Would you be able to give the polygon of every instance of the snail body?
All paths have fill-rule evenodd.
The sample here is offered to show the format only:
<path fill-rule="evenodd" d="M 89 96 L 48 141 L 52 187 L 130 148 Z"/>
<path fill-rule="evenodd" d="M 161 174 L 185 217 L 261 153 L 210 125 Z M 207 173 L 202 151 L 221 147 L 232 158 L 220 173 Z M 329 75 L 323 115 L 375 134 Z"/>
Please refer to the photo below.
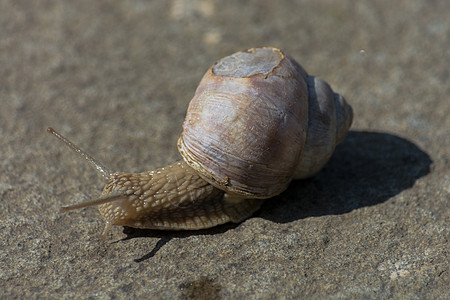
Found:
<path fill-rule="evenodd" d="M 141 228 L 177 230 L 207 228 L 228 222 L 239 222 L 247 218 L 259 208 L 263 200 L 281 194 L 292 180 L 310 177 L 321 170 L 333 153 L 335 146 L 344 139 L 351 125 L 353 116 L 352 110 L 343 97 L 335 93 L 326 82 L 317 77 L 311 76 L 292 58 L 275 48 L 264 47 L 238 52 L 216 62 L 206 73 L 201 81 L 189 106 L 177 147 L 184 160 L 157 170 L 135 174 L 131 173 L 111 172 L 98 162 L 51 128 L 47 130 L 92 163 L 105 178 L 107 182 L 99 199 L 68 207 L 63 207 L 62 211 L 97 205 L 106 225 L 103 235 L 104 237 L 113 224 Z"/>

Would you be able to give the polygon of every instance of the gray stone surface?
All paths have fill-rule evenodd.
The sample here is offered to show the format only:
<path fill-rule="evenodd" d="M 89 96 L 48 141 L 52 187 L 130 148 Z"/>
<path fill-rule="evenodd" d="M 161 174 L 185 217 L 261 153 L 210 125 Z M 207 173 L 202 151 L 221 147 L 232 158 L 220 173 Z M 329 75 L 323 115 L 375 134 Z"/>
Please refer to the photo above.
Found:
<path fill-rule="evenodd" d="M 450 299 L 449 287 L 450 101 L 450 1 L 205 1 L 11 1 L 0 1 L 0 298 L 162 298 L 324 298 L 328 299 L 375 298 Z M 322 172 L 310 180 L 293 182 L 285 193 L 265 202 L 261 210 L 245 222 L 197 232 L 166 232 L 115 227 L 104 241 L 100 239 L 103 222 L 94 208 L 60 214 L 58 207 L 96 198 L 104 183 L 94 169 L 46 133 L 46 126 L 53 126 L 114 170 L 141 171 L 165 165 L 179 159 L 176 142 L 188 103 L 202 75 L 215 60 L 239 50 L 260 45 L 279 46 L 300 62 L 309 73 L 323 77 L 353 105 L 355 113 L 354 128 Z"/>

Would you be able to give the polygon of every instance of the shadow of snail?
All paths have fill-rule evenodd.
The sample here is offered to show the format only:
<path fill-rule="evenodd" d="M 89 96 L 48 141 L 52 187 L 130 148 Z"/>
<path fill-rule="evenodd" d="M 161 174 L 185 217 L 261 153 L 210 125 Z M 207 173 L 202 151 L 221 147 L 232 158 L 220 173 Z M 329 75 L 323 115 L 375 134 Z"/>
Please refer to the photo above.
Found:
<path fill-rule="evenodd" d="M 412 187 L 417 180 L 429 174 L 432 162 L 428 154 L 411 142 L 405 139 L 391 134 L 378 132 L 350 131 L 344 142 L 337 147 L 332 157 L 323 170 L 310 179 L 292 181 L 288 189 L 281 194 L 265 201 L 260 210 L 253 215 L 264 220 L 280 224 L 286 224 L 310 217 L 317 216 L 344 214 L 360 208 L 377 205 Z M 152 257 L 167 243 L 172 239 L 186 238 L 195 235 L 209 235 L 220 234 L 236 227 L 238 225 L 229 223 L 217 227 L 195 231 L 158 231 L 125 227 L 124 232 L 127 236 L 124 240 L 142 237 L 155 237 L 160 238 L 152 250 L 134 261 L 141 262 Z"/>

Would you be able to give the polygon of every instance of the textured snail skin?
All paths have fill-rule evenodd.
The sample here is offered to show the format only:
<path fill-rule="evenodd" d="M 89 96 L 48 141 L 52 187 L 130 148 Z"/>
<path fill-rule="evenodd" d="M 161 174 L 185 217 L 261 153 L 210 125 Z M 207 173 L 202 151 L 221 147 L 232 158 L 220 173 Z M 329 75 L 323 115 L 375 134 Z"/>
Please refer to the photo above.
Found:
<path fill-rule="evenodd" d="M 187 230 L 208 228 L 228 222 L 239 222 L 249 217 L 261 206 L 263 199 L 274 196 L 284 191 L 292 180 L 310 177 L 320 171 L 331 156 L 337 144 L 344 139 L 352 123 L 353 115 L 351 106 L 322 79 L 309 75 L 297 62 L 276 48 L 263 47 L 239 52 L 217 61 L 204 75 L 189 106 L 181 135 L 178 141 L 178 149 L 184 160 L 156 170 L 140 173 L 110 172 L 101 164 L 51 128 L 47 130 L 90 162 L 106 178 L 106 185 L 99 199 L 61 208 L 61 212 L 84 207 L 98 205 L 100 214 L 106 222 L 103 237 L 113 225 L 118 225 L 142 228 L 172 230 Z"/>
<path fill-rule="evenodd" d="M 126 195 L 126 198 L 99 205 L 100 214 L 107 222 L 105 232 L 113 225 L 123 225 L 138 228 L 184 230 L 189 230 L 207 228 L 228 222 L 240 222 L 257 210 L 263 200 L 253 199 L 236 198 L 213 186 L 201 178 L 195 170 L 190 167 L 182 160 L 169 166 L 152 171 L 140 173 L 115 173 L 108 181 L 101 195 Z"/>

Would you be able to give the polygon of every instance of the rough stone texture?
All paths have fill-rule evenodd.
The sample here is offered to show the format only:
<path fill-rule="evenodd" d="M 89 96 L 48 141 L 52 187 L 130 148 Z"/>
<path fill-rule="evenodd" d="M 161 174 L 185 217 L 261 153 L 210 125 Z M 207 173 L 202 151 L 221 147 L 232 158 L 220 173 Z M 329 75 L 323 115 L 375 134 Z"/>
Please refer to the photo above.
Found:
<path fill-rule="evenodd" d="M 29 1 L 0 1 L 0 298 L 159 298 L 163 299 L 184 298 L 325 298 L 330 299 L 373 298 L 450 299 L 449 285 L 450 101 L 450 1 L 275 1 L 269 0 L 257 1 Z M 355 115 L 354 128 L 322 172 L 310 180 L 293 182 L 285 193 L 265 202 L 261 210 L 245 222 L 197 232 L 165 232 L 115 227 L 104 241 L 99 238 L 103 223 L 94 207 L 60 215 L 58 207 L 96 198 L 104 183 L 92 167 L 71 153 L 44 130 L 52 125 L 114 170 L 140 171 L 165 165 L 179 159 L 176 142 L 188 103 L 202 75 L 215 60 L 239 50 L 262 45 L 279 46 L 300 62 L 309 73 L 323 77 L 354 106 Z"/>

